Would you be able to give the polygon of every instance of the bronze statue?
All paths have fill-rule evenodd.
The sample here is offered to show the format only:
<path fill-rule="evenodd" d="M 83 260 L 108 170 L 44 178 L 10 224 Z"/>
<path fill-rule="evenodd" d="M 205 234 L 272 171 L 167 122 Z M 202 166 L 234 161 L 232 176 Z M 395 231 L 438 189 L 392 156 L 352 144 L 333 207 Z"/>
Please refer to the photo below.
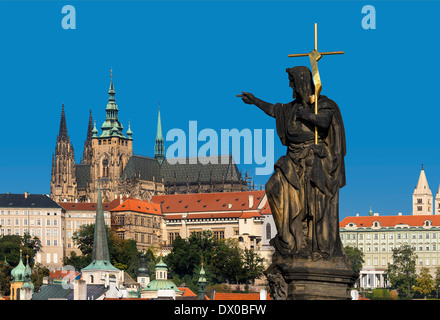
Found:
<path fill-rule="evenodd" d="M 306 67 L 300 66 L 286 69 L 289 76 L 289 84 L 293 91 L 293 101 L 286 104 L 273 104 L 260 100 L 250 93 L 244 91 L 240 96 L 246 104 L 254 104 L 276 120 L 277 133 L 283 145 L 287 147 L 286 155 L 281 157 L 274 165 L 274 172 L 265 187 L 268 200 L 278 232 L 271 242 L 275 249 L 272 259 L 272 264 L 264 272 L 268 281 L 272 298 L 276 300 L 329 299 L 351 299 L 350 289 L 360 275 L 352 269 L 351 262 L 345 254 L 339 234 L 339 189 L 346 184 L 344 158 L 346 151 L 346 145 L 344 125 L 339 108 L 335 102 L 320 94 L 322 86 L 318 69 L 318 61 L 325 55 L 342 55 L 345 51 L 317 52 L 317 26 L 315 22 L 315 43 L 314 50 L 307 54 L 292 54 L 288 57 L 310 57 L 312 72 Z"/>
<path fill-rule="evenodd" d="M 339 189 L 345 185 L 345 173 L 344 158 L 346 151 L 345 131 L 340 111 L 336 103 L 323 95 L 319 96 L 317 114 L 314 110 L 315 89 L 311 72 L 307 67 L 300 66 L 286 69 L 289 76 L 289 85 L 293 90 L 293 101 L 286 104 L 272 104 L 259 99 L 249 92 L 243 92 L 240 96 L 245 103 L 254 104 L 276 120 L 277 133 L 283 145 L 287 146 L 287 153 L 275 163 L 275 171 L 267 183 L 265 188 L 278 233 L 271 243 L 281 255 L 291 254 L 311 258 L 315 261 L 319 259 L 345 255 L 339 235 Z M 315 142 L 315 127 L 317 138 Z"/>

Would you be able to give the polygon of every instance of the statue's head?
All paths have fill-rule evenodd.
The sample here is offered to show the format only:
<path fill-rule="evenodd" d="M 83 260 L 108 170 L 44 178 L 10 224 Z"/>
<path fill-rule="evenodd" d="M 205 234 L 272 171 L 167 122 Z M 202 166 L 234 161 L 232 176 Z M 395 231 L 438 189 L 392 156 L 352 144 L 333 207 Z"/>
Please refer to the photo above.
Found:
<path fill-rule="evenodd" d="M 310 69 L 304 66 L 298 66 L 291 68 L 287 68 L 286 71 L 289 76 L 289 85 L 293 90 L 293 98 L 299 98 L 304 101 L 309 101 L 309 97 L 314 94 L 314 85 L 312 75 Z"/>

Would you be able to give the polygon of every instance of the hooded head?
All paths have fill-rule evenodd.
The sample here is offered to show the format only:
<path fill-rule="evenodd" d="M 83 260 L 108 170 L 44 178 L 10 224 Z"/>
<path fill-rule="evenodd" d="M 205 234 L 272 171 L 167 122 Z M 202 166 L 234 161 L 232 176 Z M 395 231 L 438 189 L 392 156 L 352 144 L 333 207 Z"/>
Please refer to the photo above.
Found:
<path fill-rule="evenodd" d="M 286 71 L 289 76 L 289 85 L 293 90 L 293 98 L 297 98 L 301 100 L 303 104 L 307 103 L 309 101 L 309 97 L 313 95 L 315 91 L 314 86 L 312 75 L 310 69 L 304 66 L 297 66 L 292 68 L 287 68 Z"/>

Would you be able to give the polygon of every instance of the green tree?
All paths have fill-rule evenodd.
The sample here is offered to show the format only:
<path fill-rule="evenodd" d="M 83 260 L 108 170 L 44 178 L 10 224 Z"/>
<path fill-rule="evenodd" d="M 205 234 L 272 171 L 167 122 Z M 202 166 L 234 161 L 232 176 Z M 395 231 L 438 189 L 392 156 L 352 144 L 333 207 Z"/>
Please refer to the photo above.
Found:
<path fill-rule="evenodd" d="M 128 272 L 131 277 L 136 278 L 137 276 L 137 269 L 139 268 L 140 252 L 137 251 L 136 242 L 133 240 L 125 240 L 120 238 L 106 225 L 107 239 L 109 250 L 110 260 L 114 266 Z M 91 263 L 92 258 L 95 224 L 88 225 L 82 225 L 78 231 L 71 237 L 80 250 L 83 255 L 79 256 L 72 251 L 69 257 L 64 258 L 64 265 L 72 265 L 77 270 L 79 270 Z"/>
<path fill-rule="evenodd" d="M 264 268 L 262 264 L 263 258 L 260 257 L 254 250 L 250 250 L 246 248 L 243 253 L 243 273 L 244 273 L 243 277 L 245 281 L 249 281 L 253 284 L 255 283 L 255 279 L 259 278 L 262 274 L 262 272 Z"/>
<path fill-rule="evenodd" d="M 413 288 L 414 292 L 416 292 L 420 294 L 425 297 L 426 297 L 432 294 L 435 289 L 434 285 L 434 281 L 432 276 L 430 273 L 428 268 L 424 267 L 422 268 L 421 269 L 420 274 L 417 278 L 415 286 Z"/>
<path fill-rule="evenodd" d="M 164 259 L 170 269 L 171 273 L 176 284 L 184 283 L 196 293 L 198 289 L 197 284 L 202 261 L 205 272 L 205 276 L 208 284 L 227 282 L 239 282 L 243 280 L 243 262 L 237 240 L 231 239 L 224 239 L 220 240 L 215 237 L 211 231 L 205 231 L 198 233 L 193 233 L 189 238 L 185 239 L 177 237 L 173 244 L 173 250 Z"/>
<path fill-rule="evenodd" d="M 352 266 L 353 271 L 358 272 L 361 270 L 364 262 L 364 256 L 363 252 L 356 247 L 348 246 L 347 245 L 344 249 L 347 256 L 350 259 Z"/>
<path fill-rule="evenodd" d="M 403 245 L 400 249 L 396 248 L 393 249 L 393 262 L 391 265 L 389 262 L 386 273 L 389 280 L 392 286 L 398 290 L 400 296 L 406 295 L 407 298 L 410 298 L 411 294 L 411 289 L 416 282 L 417 277 L 416 270 L 416 262 L 417 256 L 412 248 L 408 245 Z"/>
<path fill-rule="evenodd" d="M 9 296 L 10 294 L 10 287 L 11 277 L 10 275 L 13 268 L 11 265 L 4 263 L 4 261 L 0 261 L 0 296 Z"/>
<path fill-rule="evenodd" d="M 217 244 L 210 260 L 207 261 L 213 282 L 218 283 L 226 282 L 233 283 L 239 283 L 243 281 L 243 262 L 237 239 L 224 239 L 222 240 L 218 240 Z"/>
<path fill-rule="evenodd" d="M 203 259 L 206 267 L 212 260 L 213 255 L 214 256 L 217 249 L 220 245 L 218 241 L 213 235 L 211 231 L 204 231 L 199 233 L 193 233 L 189 238 L 183 239 L 181 237 L 177 237 L 174 241 L 172 251 L 164 259 L 170 269 L 171 269 L 172 273 L 178 275 L 181 280 L 187 275 L 192 275 L 196 267 L 200 266 Z"/>
<path fill-rule="evenodd" d="M 31 280 L 34 286 L 34 292 L 37 292 L 43 283 L 43 278 L 49 276 L 50 272 L 48 268 L 44 267 L 40 264 L 35 264 L 32 270 L 31 279 Z"/>
<path fill-rule="evenodd" d="M 436 269 L 436 272 L 434 280 L 434 287 L 436 288 L 434 288 L 436 292 L 437 298 L 439 298 L 439 295 L 438 295 L 440 287 L 440 267 L 439 265 Z"/>
<path fill-rule="evenodd" d="M 19 263 L 20 253 L 20 249 L 22 252 L 22 258 L 24 263 L 26 264 L 26 256 L 29 256 L 29 261 L 31 268 L 34 268 L 34 257 L 41 249 L 41 243 L 38 237 L 31 237 L 28 233 L 23 236 L 15 235 L 10 235 L 0 236 L 0 293 L 6 296 L 10 294 L 11 270 Z"/>

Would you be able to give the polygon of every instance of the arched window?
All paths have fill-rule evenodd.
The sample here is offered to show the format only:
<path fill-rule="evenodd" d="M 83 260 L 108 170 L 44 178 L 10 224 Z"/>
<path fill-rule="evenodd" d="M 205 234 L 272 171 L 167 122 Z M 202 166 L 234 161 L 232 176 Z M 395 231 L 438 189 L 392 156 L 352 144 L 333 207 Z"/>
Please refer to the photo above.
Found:
<path fill-rule="evenodd" d="M 94 279 L 93 275 L 90 275 L 90 283 L 94 283 Z"/>
<path fill-rule="evenodd" d="M 103 169 L 102 173 L 102 177 L 108 177 L 109 175 L 109 170 L 108 166 L 109 164 L 109 160 L 106 158 L 104 158 L 102 162 L 102 169 Z"/>
<path fill-rule="evenodd" d="M 271 235 L 271 227 L 269 223 L 267 224 L 266 225 L 266 237 L 267 239 L 271 239 L 272 238 Z"/>

